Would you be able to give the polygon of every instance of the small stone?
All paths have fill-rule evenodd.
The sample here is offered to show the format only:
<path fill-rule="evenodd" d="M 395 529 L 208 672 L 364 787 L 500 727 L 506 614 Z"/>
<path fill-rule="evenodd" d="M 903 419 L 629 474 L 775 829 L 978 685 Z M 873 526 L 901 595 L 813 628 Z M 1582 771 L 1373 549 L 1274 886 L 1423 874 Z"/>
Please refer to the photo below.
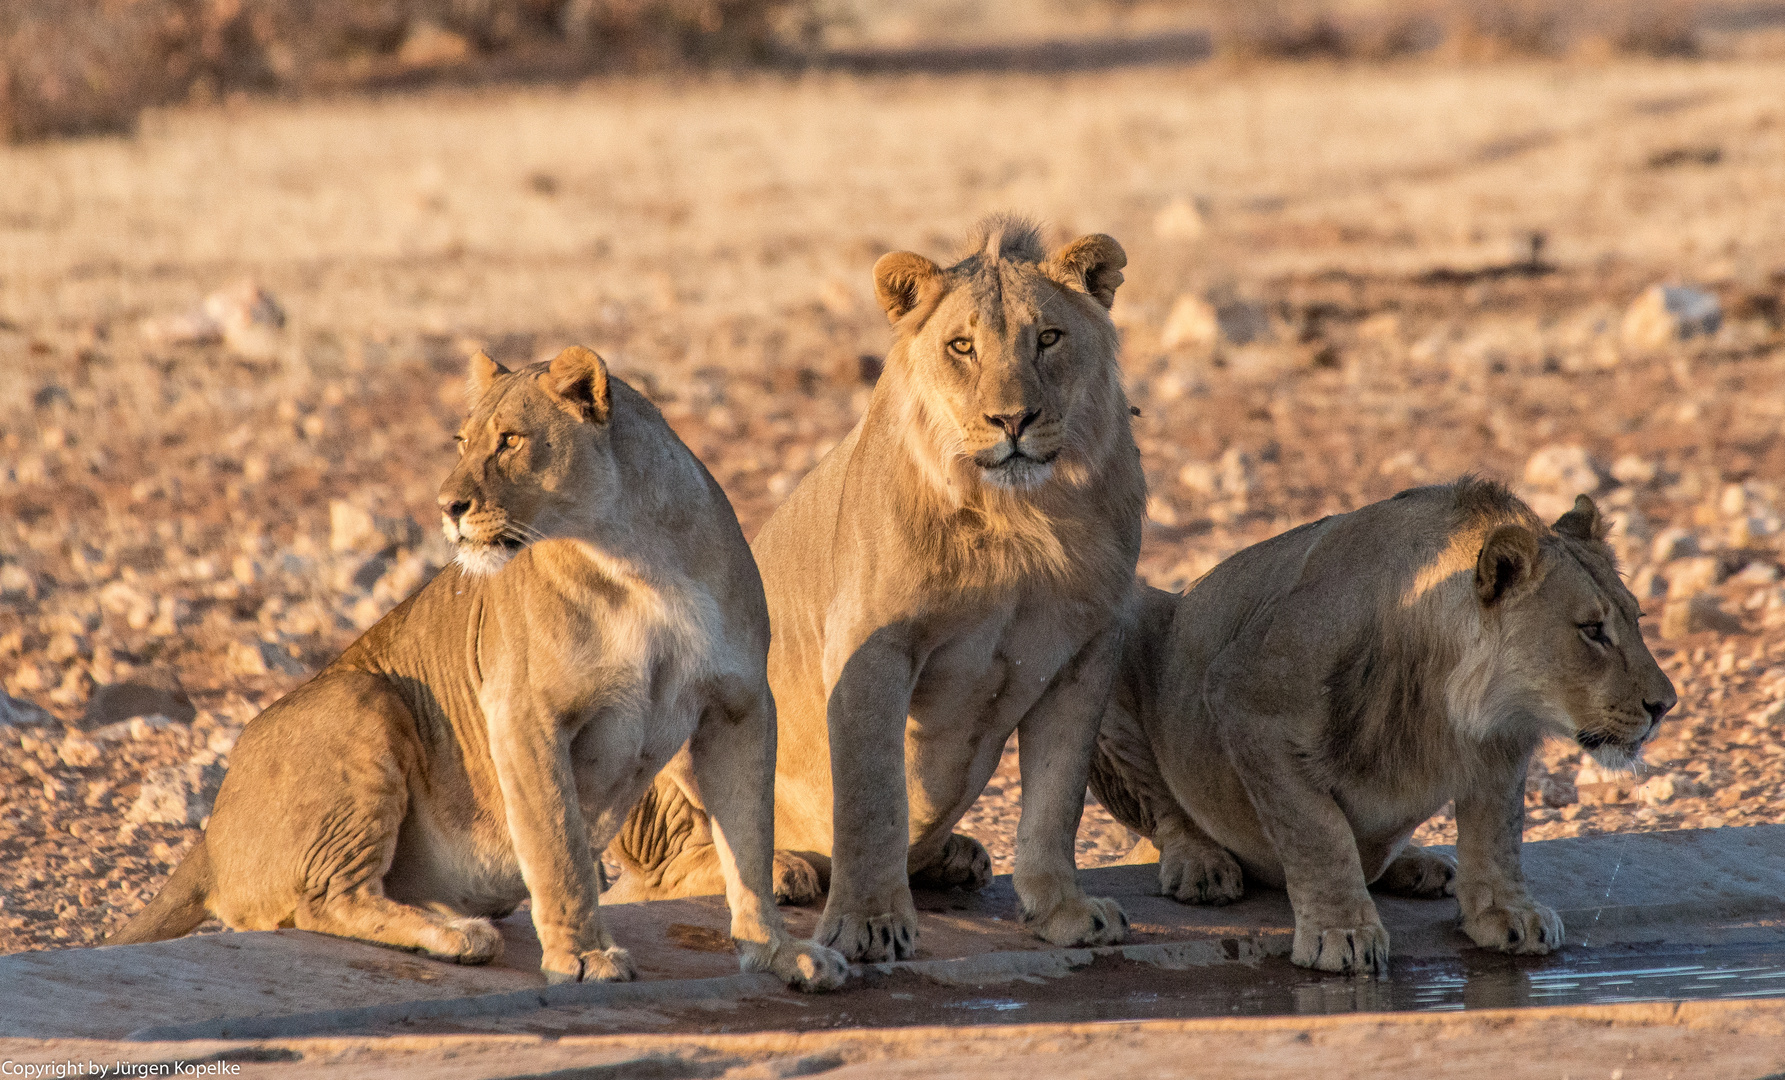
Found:
<path fill-rule="evenodd" d="M 1542 490 L 1571 497 L 1578 494 L 1594 494 L 1603 483 L 1599 465 L 1583 447 L 1576 445 L 1554 445 L 1539 449 L 1527 462 L 1525 470 L 1525 483 Z"/>
<path fill-rule="evenodd" d="M 1209 348 L 1219 340 L 1220 324 L 1216 309 L 1204 299 L 1193 294 L 1185 294 L 1176 301 L 1162 330 L 1161 343 L 1165 349 L 1196 348 Z"/>
<path fill-rule="evenodd" d="M 1666 573 L 1669 584 L 1668 596 L 1672 600 L 1688 600 L 1717 586 L 1720 568 L 1718 559 L 1707 556 L 1698 556 L 1675 560 L 1668 565 Z"/>
<path fill-rule="evenodd" d="M 228 647 L 226 662 L 230 674 L 250 676 L 267 675 L 269 670 L 259 648 L 239 642 L 231 642 Z"/>
<path fill-rule="evenodd" d="M 213 755 L 203 755 L 209 760 L 194 760 L 153 770 L 145 777 L 137 800 L 124 816 L 129 824 L 147 824 L 198 825 L 209 816 L 226 769 Z"/>
<path fill-rule="evenodd" d="M 1701 289 L 1684 285 L 1656 285 L 1647 290 L 1627 309 L 1620 328 L 1620 338 L 1625 346 L 1640 351 L 1660 351 L 1690 337 L 1714 335 L 1721 325 L 1722 311 L 1717 295 Z"/>
<path fill-rule="evenodd" d="M 1688 530 L 1678 527 L 1669 527 L 1660 531 L 1653 539 L 1650 546 L 1650 556 L 1653 561 L 1662 563 L 1697 554 L 1700 549 L 1697 537 Z"/>
<path fill-rule="evenodd" d="M 1654 482 L 1659 472 L 1658 466 L 1653 462 L 1633 454 L 1624 454 L 1615 460 L 1610 469 L 1610 475 L 1621 484 L 1633 486 L 1645 486 Z"/>
<path fill-rule="evenodd" d="M 1193 201 L 1183 198 L 1176 198 L 1169 203 L 1154 217 L 1154 234 L 1162 239 L 1180 241 L 1193 241 L 1199 239 L 1207 229 L 1205 219 Z"/>
<path fill-rule="evenodd" d="M 101 747 L 78 730 L 70 730 L 58 748 L 58 756 L 65 765 L 76 768 L 84 768 L 96 764 L 101 758 Z"/>

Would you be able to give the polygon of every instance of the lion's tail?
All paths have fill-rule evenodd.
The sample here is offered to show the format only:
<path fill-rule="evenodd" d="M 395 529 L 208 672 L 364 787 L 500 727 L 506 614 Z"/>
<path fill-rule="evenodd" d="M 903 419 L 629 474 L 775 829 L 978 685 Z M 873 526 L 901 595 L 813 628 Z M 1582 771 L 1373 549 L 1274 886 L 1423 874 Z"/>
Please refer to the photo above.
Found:
<path fill-rule="evenodd" d="M 215 876 L 202 837 L 180 863 L 168 881 L 148 905 L 123 927 L 106 938 L 104 945 L 139 944 L 177 938 L 191 932 L 209 916 L 208 902 Z"/>

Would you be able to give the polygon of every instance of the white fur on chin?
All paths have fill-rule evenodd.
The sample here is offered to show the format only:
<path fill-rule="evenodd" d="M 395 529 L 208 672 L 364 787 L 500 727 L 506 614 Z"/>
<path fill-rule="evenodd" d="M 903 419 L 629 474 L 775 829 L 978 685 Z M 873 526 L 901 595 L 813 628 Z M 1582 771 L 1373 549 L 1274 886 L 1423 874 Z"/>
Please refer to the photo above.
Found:
<path fill-rule="evenodd" d="M 472 575 L 490 575 L 500 570 L 513 555 L 513 551 L 499 545 L 460 543 L 455 554 L 454 561 L 466 573 Z"/>
<path fill-rule="evenodd" d="M 1001 465 L 982 469 L 982 478 L 990 486 L 1016 491 L 1032 490 L 1043 485 L 1051 478 L 1053 471 L 1053 462 L 1040 462 L 1026 458 L 1014 461 L 1007 457 Z"/>

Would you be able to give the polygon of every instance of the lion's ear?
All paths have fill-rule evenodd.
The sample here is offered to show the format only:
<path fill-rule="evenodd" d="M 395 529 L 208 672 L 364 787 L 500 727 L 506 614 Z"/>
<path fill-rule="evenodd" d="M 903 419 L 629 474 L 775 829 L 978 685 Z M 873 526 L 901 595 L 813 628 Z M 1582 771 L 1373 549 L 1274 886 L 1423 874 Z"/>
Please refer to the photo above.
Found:
<path fill-rule="evenodd" d="M 1478 557 L 1475 577 L 1477 593 L 1484 605 L 1493 606 L 1511 594 L 1520 592 L 1534 580 L 1539 554 L 1537 539 L 1530 530 L 1522 526 L 1509 524 L 1498 527 L 1487 538 Z"/>
<path fill-rule="evenodd" d="M 1593 500 L 1585 494 L 1579 494 L 1572 509 L 1556 521 L 1553 527 L 1557 533 L 1584 540 L 1603 541 L 1609 532 L 1609 525 L 1599 513 Z"/>
<path fill-rule="evenodd" d="M 509 374 L 509 370 L 493 360 L 480 349 L 469 360 L 467 378 L 467 406 L 473 408 L 487 393 L 497 376 Z"/>
<path fill-rule="evenodd" d="M 876 296 L 891 322 L 896 322 L 920 303 L 926 290 L 941 274 L 941 268 L 930 259 L 912 252 L 890 252 L 880 257 L 873 268 Z"/>
<path fill-rule="evenodd" d="M 545 388 L 571 413 L 586 422 L 603 423 L 608 417 L 611 405 L 606 364 L 595 352 L 580 346 L 572 346 L 561 351 L 552 361 L 544 381 Z"/>
<path fill-rule="evenodd" d="M 1114 238 L 1103 234 L 1091 234 L 1074 241 L 1052 255 L 1042 267 L 1049 276 L 1070 288 L 1088 293 L 1106 308 L 1112 307 L 1117 288 L 1124 282 L 1124 276 L 1121 271 L 1127 261 L 1124 249 Z"/>

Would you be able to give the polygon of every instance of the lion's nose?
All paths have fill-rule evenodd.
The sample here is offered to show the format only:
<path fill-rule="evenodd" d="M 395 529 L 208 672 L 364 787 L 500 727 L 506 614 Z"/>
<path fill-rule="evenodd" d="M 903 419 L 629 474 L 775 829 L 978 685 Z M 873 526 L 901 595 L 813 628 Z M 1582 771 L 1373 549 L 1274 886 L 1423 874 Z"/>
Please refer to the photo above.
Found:
<path fill-rule="evenodd" d="M 449 519 L 456 522 L 470 509 L 470 501 L 453 499 L 447 496 L 442 496 L 439 501 L 443 514 Z"/>
<path fill-rule="evenodd" d="M 994 426 L 1004 430 L 1013 441 L 1019 439 L 1027 427 L 1031 425 L 1040 412 L 1037 408 L 1020 413 L 986 414 L 985 419 Z"/>
<path fill-rule="evenodd" d="M 1660 722 L 1662 718 L 1675 704 L 1675 700 L 1652 702 L 1644 701 L 1644 707 L 1650 716 L 1652 725 Z"/>

